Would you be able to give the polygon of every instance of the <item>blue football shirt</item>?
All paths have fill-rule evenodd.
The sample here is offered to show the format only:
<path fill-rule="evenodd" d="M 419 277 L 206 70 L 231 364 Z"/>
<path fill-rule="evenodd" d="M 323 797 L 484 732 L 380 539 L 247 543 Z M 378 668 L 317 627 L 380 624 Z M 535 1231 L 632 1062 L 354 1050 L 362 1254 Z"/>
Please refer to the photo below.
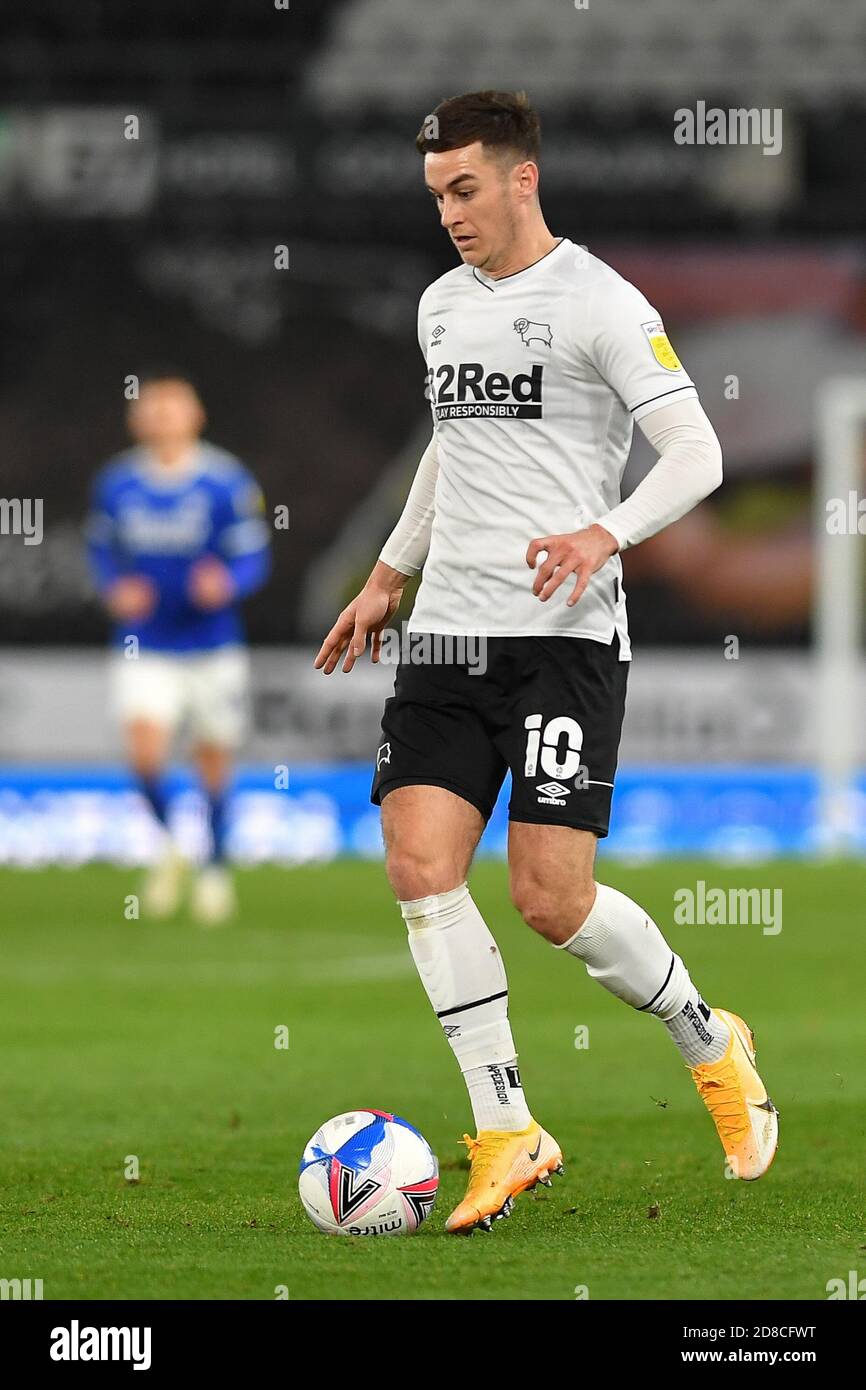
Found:
<path fill-rule="evenodd" d="M 130 448 L 108 462 L 95 479 L 86 532 L 91 568 L 100 591 L 104 593 L 119 576 L 140 575 L 152 581 L 159 594 L 156 610 L 144 621 L 116 626 L 114 637 L 117 643 L 134 634 L 141 649 L 175 652 L 207 651 L 244 640 L 239 601 L 263 585 L 270 568 L 269 530 L 264 517 L 264 501 L 258 484 L 236 457 L 205 441 L 200 441 L 182 466 L 170 469 L 160 466 L 143 447 Z M 220 610 L 206 611 L 194 605 L 188 590 L 192 567 L 206 557 L 218 557 L 231 571 L 237 589 L 231 602 Z"/>

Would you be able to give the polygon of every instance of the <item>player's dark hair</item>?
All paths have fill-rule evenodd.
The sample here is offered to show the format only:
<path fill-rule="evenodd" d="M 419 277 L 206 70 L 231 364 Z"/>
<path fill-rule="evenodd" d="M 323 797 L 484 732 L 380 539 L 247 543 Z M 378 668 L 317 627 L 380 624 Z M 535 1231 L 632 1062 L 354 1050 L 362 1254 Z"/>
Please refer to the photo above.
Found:
<path fill-rule="evenodd" d="M 480 141 L 485 148 L 504 156 L 510 154 L 538 162 L 540 150 L 540 120 L 524 91 L 508 92 L 487 90 L 446 98 L 426 117 L 416 138 L 416 146 L 422 154 L 452 150 Z"/>
<path fill-rule="evenodd" d="M 138 373 L 139 390 L 145 386 L 162 383 L 169 381 L 178 381 L 187 385 L 201 400 L 201 392 L 196 381 L 187 371 L 169 363 L 161 363 L 149 366 Z"/>

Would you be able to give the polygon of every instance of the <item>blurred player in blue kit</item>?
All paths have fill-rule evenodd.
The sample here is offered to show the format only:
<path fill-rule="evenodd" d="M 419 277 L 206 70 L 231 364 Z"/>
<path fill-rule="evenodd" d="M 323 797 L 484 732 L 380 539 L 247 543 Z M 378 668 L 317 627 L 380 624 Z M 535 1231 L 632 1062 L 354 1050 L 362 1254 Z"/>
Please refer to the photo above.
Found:
<path fill-rule="evenodd" d="M 122 724 L 127 755 L 138 784 L 164 831 L 162 851 L 146 880 L 142 907 L 148 915 L 165 917 L 178 910 L 188 868 L 168 833 L 164 774 L 176 730 L 185 721 L 192 737 L 192 753 L 207 798 L 210 855 L 193 880 L 190 906 L 201 923 L 218 924 L 235 914 L 234 886 L 226 865 L 227 793 L 234 754 L 245 737 L 249 702 L 249 664 L 238 603 L 263 586 L 270 569 L 269 535 L 261 490 L 236 457 L 202 439 L 206 413 L 195 387 L 180 374 L 160 373 L 142 379 L 126 421 L 135 444 L 105 464 L 95 479 L 87 528 L 89 558 L 96 584 L 114 624 L 111 681 L 112 705 Z"/>

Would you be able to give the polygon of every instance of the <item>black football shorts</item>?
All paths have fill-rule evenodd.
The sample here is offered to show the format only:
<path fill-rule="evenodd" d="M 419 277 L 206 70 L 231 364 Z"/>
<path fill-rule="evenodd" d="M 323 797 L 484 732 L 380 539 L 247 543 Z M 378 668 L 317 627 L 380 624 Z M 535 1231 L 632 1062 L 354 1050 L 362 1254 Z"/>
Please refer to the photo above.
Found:
<path fill-rule="evenodd" d="M 370 800 L 377 805 L 394 788 L 410 785 L 439 785 L 466 799 L 489 819 L 508 769 L 513 776 L 509 815 L 511 821 L 563 825 L 607 836 L 630 661 L 620 661 L 617 635 L 610 644 L 560 635 L 475 638 L 482 661 L 401 661 L 397 670 L 393 695 L 386 700 Z M 454 639 L 439 639 L 442 651 L 450 640 L 457 655 L 476 657 L 476 651 Z M 431 634 L 430 651 L 438 650 Z"/>

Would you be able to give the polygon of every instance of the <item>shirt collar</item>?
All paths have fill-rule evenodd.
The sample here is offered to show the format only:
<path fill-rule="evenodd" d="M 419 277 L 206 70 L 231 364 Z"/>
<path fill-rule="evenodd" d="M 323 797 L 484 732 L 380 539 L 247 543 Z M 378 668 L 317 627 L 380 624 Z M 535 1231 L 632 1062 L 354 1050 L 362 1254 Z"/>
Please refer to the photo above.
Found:
<path fill-rule="evenodd" d="M 191 479 L 203 471 L 204 464 L 202 451 L 200 443 L 195 443 L 181 459 L 169 468 L 159 463 L 152 451 L 143 446 L 137 450 L 136 469 L 150 486 L 168 491 L 186 485 Z"/>
<path fill-rule="evenodd" d="M 497 286 L 514 281 L 518 278 L 527 276 L 538 267 L 546 263 L 552 256 L 556 254 L 563 245 L 571 244 L 568 238 L 562 236 L 551 249 L 536 261 L 525 267 L 508 275 L 499 277 L 492 277 L 485 274 L 477 268 L 473 267 L 473 276 L 487 287 L 494 290 Z"/>

